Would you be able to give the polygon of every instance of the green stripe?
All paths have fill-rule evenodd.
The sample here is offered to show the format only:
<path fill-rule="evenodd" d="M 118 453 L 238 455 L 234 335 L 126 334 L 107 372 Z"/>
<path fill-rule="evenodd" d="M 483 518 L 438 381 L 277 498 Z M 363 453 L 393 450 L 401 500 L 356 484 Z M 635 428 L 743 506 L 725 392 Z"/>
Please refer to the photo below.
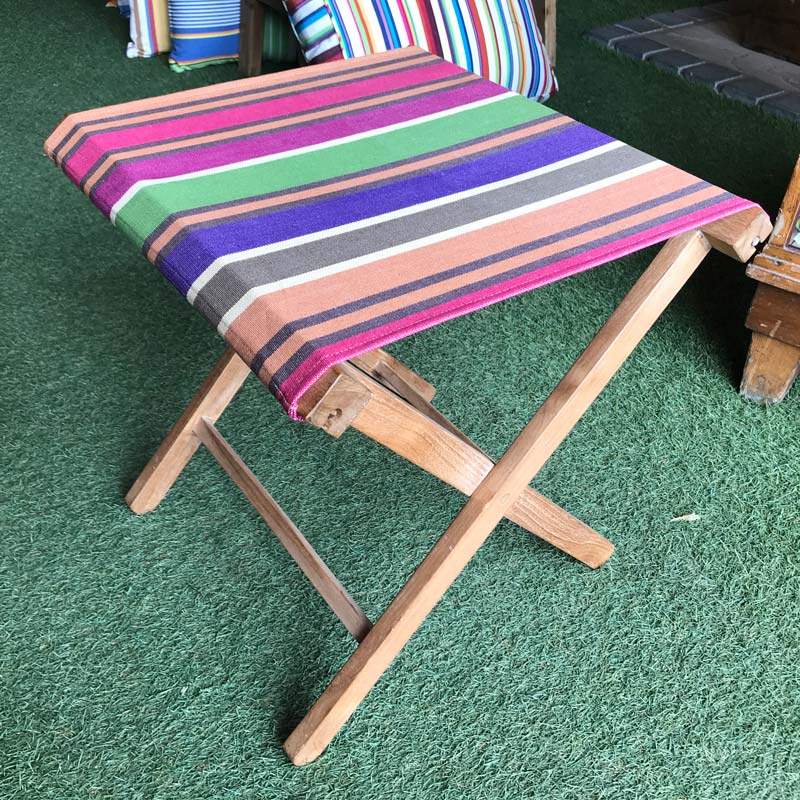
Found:
<path fill-rule="evenodd" d="M 267 162 L 209 175 L 189 176 L 181 180 L 147 186 L 137 192 L 117 214 L 116 224 L 139 245 L 171 214 L 284 190 L 381 166 L 458 144 L 555 113 L 550 109 L 516 95 L 511 95 L 487 107 L 482 106 L 380 135 L 329 147 L 324 152 L 312 151 Z"/>

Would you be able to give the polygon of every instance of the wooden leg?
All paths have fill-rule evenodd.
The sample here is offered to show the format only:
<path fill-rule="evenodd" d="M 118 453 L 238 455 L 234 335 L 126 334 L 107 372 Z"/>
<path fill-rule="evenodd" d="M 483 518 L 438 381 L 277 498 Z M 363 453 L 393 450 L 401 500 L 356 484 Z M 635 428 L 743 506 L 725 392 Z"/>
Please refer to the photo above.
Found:
<path fill-rule="evenodd" d="M 785 398 L 800 370 L 800 348 L 762 334 L 753 332 L 740 389 L 741 394 L 749 400 L 764 404 L 772 404 L 782 402 Z"/>
<path fill-rule="evenodd" d="M 800 295 L 766 283 L 759 283 L 746 322 L 746 327 L 753 332 L 751 343 L 740 389 L 742 395 L 747 399 L 766 404 L 781 402 L 788 392 L 800 368 Z"/>
<path fill-rule="evenodd" d="M 155 509 L 167 493 L 200 445 L 200 441 L 194 432 L 198 422 L 204 416 L 215 422 L 234 397 L 250 372 L 249 368 L 229 347 L 212 370 L 183 413 L 128 492 L 126 502 L 135 513 L 142 514 Z"/>
<path fill-rule="evenodd" d="M 246 77 L 252 77 L 260 74 L 262 67 L 262 54 L 264 31 L 264 5 L 258 0 L 241 0 L 240 7 L 239 72 Z"/>
<path fill-rule="evenodd" d="M 472 494 L 495 463 L 449 420 L 434 409 L 419 394 L 414 405 L 371 376 L 383 374 L 382 363 L 370 354 L 370 360 L 354 359 L 354 363 L 369 367 L 370 375 L 345 364 L 334 369 L 340 375 L 314 407 L 307 410 L 301 402 L 300 411 L 307 421 L 338 437 L 344 430 L 343 422 L 432 475 L 468 495 Z M 515 523 L 590 567 L 596 568 L 605 563 L 614 551 L 612 543 L 563 509 L 528 487 L 516 501 L 506 516 Z M 396 378 L 401 367 L 418 381 L 423 380 L 395 361 L 392 365 Z M 432 396 L 432 387 L 426 383 L 426 394 Z"/>
<path fill-rule="evenodd" d="M 362 641 L 371 627 L 370 621 L 288 516 L 267 491 L 207 417 L 198 420 L 196 430 L 198 437 L 246 497 L 319 593 L 357 641 Z"/>
<path fill-rule="evenodd" d="M 285 743 L 286 752 L 295 764 L 308 764 L 320 755 L 509 509 L 615 373 L 709 251 L 711 245 L 701 232 L 690 232 L 670 240 L 536 414 L 474 492 L 453 522 Z"/>

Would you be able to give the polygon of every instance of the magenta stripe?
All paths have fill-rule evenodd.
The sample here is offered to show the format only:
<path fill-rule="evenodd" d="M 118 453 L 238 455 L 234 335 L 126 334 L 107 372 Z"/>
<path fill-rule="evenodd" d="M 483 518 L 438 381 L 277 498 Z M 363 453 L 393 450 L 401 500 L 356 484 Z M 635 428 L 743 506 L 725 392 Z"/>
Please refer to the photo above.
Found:
<path fill-rule="evenodd" d="M 435 62 L 429 65 L 332 87 L 222 109 L 197 113 L 193 116 L 173 118 L 142 125 L 91 134 L 68 160 L 76 174 L 84 175 L 94 164 L 98 153 L 105 153 L 121 147 L 128 148 L 206 133 L 255 122 L 259 123 L 290 114 L 302 114 L 320 107 L 355 101 L 366 96 L 388 93 L 435 80 L 461 75 L 461 70 L 446 62 Z"/>
<path fill-rule="evenodd" d="M 554 282 L 631 253 L 756 205 L 738 197 L 726 201 L 662 225 L 620 240 L 610 245 L 594 249 L 486 289 L 380 327 L 317 350 L 281 385 L 278 398 L 293 419 L 300 420 L 297 410 L 298 403 L 302 396 L 332 365 L 483 307 Z M 262 370 L 259 377 L 268 381 L 270 376 Z"/>
<path fill-rule="evenodd" d="M 111 170 L 95 189 L 92 200 L 107 215 L 116 201 L 137 181 L 187 175 L 200 170 L 241 162 L 250 159 L 288 151 L 386 127 L 398 123 L 415 119 L 470 103 L 507 93 L 506 89 L 485 81 L 477 81 L 459 87 L 418 98 L 413 98 L 391 106 L 379 107 L 288 130 L 281 130 L 221 144 L 124 163 Z M 75 180 L 68 164 L 64 170 Z"/>

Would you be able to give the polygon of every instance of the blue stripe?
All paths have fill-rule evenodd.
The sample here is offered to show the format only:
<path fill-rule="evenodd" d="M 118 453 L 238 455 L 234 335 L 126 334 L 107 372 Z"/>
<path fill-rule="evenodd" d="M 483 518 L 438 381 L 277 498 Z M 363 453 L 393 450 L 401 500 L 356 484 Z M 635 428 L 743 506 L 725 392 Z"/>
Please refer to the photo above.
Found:
<path fill-rule="evenodd" d="M 458 23 L 467 63 L 461 66 L 470 71 L 474 72 L 473 60 L 469 41 L 463 16 L 460 8 L 457 2 L 453 2 L 453 8 Z"/>

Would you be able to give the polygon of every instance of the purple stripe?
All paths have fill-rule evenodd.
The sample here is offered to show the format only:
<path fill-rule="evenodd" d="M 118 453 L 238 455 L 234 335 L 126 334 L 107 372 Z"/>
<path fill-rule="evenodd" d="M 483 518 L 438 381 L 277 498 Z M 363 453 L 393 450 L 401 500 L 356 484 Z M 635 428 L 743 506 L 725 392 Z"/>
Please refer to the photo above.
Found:
<path fill-rule="evenodd" d="M 80 185 L 83 189 L 114 155 L 136 162 L 143 148 L 152 148 L 169 144 L 171 153 L 179 154 L 182 149 L 196 151 L 222 143 L 232 144 L 238 139 L 247 139 L 257 134 L 252 126 L 270 123 L 273 135 L 280 129 L 275 123 L 284 122 L 286 130 L 302 127 L 305 121 L 297 121 L 302 114 L 318 114 L 317 121 L 326 110 L 331 118 L 338 112 L 345 114 L 355 112 L 354 103 L 382 99 L 385 107 L 400 102 L 410 89 L 416 89 L 415 96 L 422 98 L 428 92 L 435 93 L 451 86 L 463 85 L 467 82 L 463 74 L 454 74 L 452 69 L 443 70 L 434 64 L 429 67 L 424 66 L 412 76 L 410 69 L 395 73 L 396 77 L 390 84 L 384 76 L 373 77 L 366 81 L 344 83 L 337 93 L 323 89 L 289 98 L 266 99 L 246 105 L 238 112 L 221 109 L 193 116 L 190 123 L 171 120 L 162 120 L 133 131 L 113 131 L 89 135 L 86 144 L 69 159 L 70 170 L 85 173 Z M 210 137 L 207 142 L 197 144 L 197 137 Z"/>
<path fill-rule="evenodd" d="M 525 173 L 593 149 L 613 141 L 609 136 L 584 126 L 574 126 L 547 136 L 442 169 L 392 183 L 275 212 L 268 210 L 259 215 L 199 230 L 184 238 L 163 260 L 156 259 L 157 266 L 166 270 L 178 289 L 185 294 L 192 283 L 216 258 L 229 253 L 262 246 L 388 213 Z"/>
<path fill-rule="evenodd" d="M 365 79 L 359 73 L 375 69 L 375 63 L 369 63 L 361 67 L 347 65 L 344 69 L 333 72 L 324 72 L 313 77 L 300 73 L 301 77 L 281 82 L 257 80 L 251 82 L 255 87 L 234 92 L 225 92 L 212 96 L 205 96 L 178 103 L 166 103 L 155 107 L 100 117 L 76 124 L 66 132 L 53 151 L 52 160 L 58 159 L 65 144 L 83 126 L 106 125 L 127 120 L 141 120 L 136 122 L 113 127 L 116 129 L 151 124 L 147 117 L 166 111 L 176 112 L 171 118 L 191 117 L 198 112 L 192 107 L 209 103 L 223 103 L 232 99 L 241 98 L 242 102 L 228 107 L 236 107 L 252 102 L 251 96 L 270 91 L 290 90 L 293 95 L 319 90 L 317 83 L 341 76 L 341 80 L 327 85 L 333 87 Z M 392 74 L 414 66 L 411 62 L 424 61 L 432 63 L 431 55 L 427 53 L 418 53 L 395 60 L 391 63 L 398 65 L 398 69 L 384 74 Z M 179 94 L 164 96 L 164 101 L 182 96 Z M 184 109 L 188 109 L 185 114 L 177 113 Z M 116 106 L 112 106 L 107 109 L 112 112 Z M 242 86 L 241 82 L 236 82 L 235 86 Z"/>
<path fill-rule="evenodd" d="M 396 69 L 378 74 L 359 75 L 358 72 L 375 67 L 364 67 L 352 74 L 342 71 L 341 80 L 329 83 L 321 87 L 316 85 L 320 80 L 336 76 L 324 74 L 314 81 L 294 81 L 294 92 L 279 94 L 275 90 L 283 88 L 284 84 L 273 86 L 264 83 L 255 90 L 195 101 L 185 106 L 215 103 L 219 104 L 212 108 L 200 111 L 191 108 L 185 113 L 175 113 L 166 120 L 162 119 L 154 120 L 148 118 L 144 112 L 131 113 L 109 121 L 123 120 L 130 117 L 134 118 L 132 122 L 95 129 L 104 120 L 93 120 L 81 126 L 74 126 L 54 151 L 54 158 L 58 156 L 58 151 L 79 127 L 93 127 L 92 131 L 84 132 L 62 159 L 69 160 L 89 138 L 102 134 L 129 131 L 160 124 L 166 121 L 189 120 L 198 116 L 218 111 L 233 112 L 240 108 L 247 107 L 255 103 L 271 103 L 282 100 L 289 96 L 293 98 L 301 98 L 305 95 L 334 90 L 346 85 L 356 85 L 377 77 L 389 77 L 402 72 L 407 73 L 418 67 L 436 63 L 429 54 L 423 54 L 427 57 L 415 56 L 415 61 L 409 65 L 407 58 L 397 62 L 401 65 Z M 153 109 L 150 113 L 154 114 L 171 109 L 170 105 Z M 119 149 L 103 148 L 106 153 L 119 152 Z M 241 101 L 236 103 L 229 102 L 232 98 L 241 97 Z M 455 77 L 461 77 L 460 73 L 448 73 Z M 198 133 L 186 134 L 186 139 Z M 262 115 L 262 120 L 267 119 L 269 115 Z M 291 112 L 283 117 L 291 117 Z M 183 108 L 175 105 L 174 109 Z M 177 137 L 170 140 L 175 141 Z"/>
<path fill-rule="evenodd" d="M 489 82 L 475 81 L 460 87 L 405 101 L 389 107 L 384 106 L 353 114 L 346 114 L 314 124 L 277 132 L 270 132 L 234 142 L 208 146 L 201 149 L 148 157 L 118 165 L 108 173 L 92 193 L 92 201 L 106 214 L 122 195 L 137 181 L 187 175 L 200 170 L 221 166 L 335 140 L 342 137 L 366 132 L 507 93 L 505 89 Z"/>
<path fill-rule="evenodd" d="M 293 199 L 291 191 L 277 190 L 243 199 L 231 200 L 178 212 L 170 215 L 148 236 L 142 247 L 142 251 L 146 256 L 153 244 L 172 224 L 186 220 L 199 211 L 229 210 L 228 216 L 205 221 L 182 225 L 160 249 L 159 255 L 164 259 L 187 237 L 196 231 L 259 216 L 264 210 L 242 211 L 243 204 L 273 198 L 286 197 L 286 201 L 269 207 L 273 213 L 287 209 L 306 205 L 310 202 L 307 197 L 301 200 Z M 392 167 L 409 166 L 422 162 L 434 155 L 454 155 L 442 163 L 440 168 L 470 162 L 475 155 L 464 156 L 458 154 L 465 146 L 484 143 L 484 155 L 502 152 L 526 142 L 552 135 L 556 129 L 552 128 L 544 133 L 537 131 L 543 123 L 552 123 L 552 117 L 548 116 L 503 129 L 505 133 L 529 131 L 529 135 L 511 143 L 495 144 L 497 132 L 492 133 L 391 162 Z M 350 173 L 345 176 L 339 175 L 303 185 L 304 189 L 331 187 L 329 192 L 321 194 L 315 198 L 318 202 L 335 197 L 342 196 L 350 191 L 336 188 L 344 178 L 364 178 L 361 190 L 397 182 L 398 176 L 386 177 L 387 164 L 381 164 Z M 427 168 L 419 167 L 408 171 L 405 178 L 412 178 L 425 173 Z M 581 124 L 565 117 L 557 131 Z"/>

